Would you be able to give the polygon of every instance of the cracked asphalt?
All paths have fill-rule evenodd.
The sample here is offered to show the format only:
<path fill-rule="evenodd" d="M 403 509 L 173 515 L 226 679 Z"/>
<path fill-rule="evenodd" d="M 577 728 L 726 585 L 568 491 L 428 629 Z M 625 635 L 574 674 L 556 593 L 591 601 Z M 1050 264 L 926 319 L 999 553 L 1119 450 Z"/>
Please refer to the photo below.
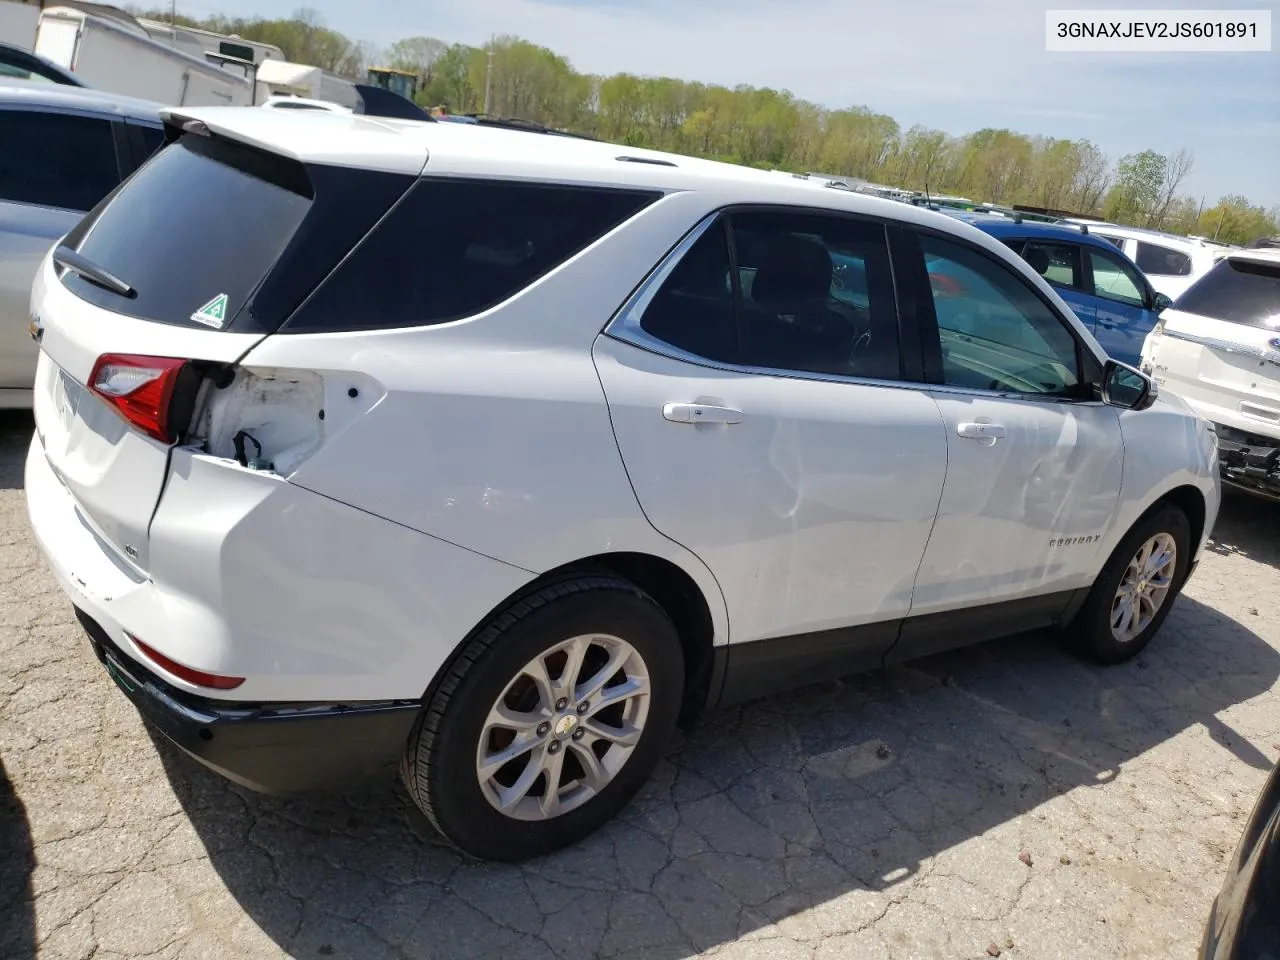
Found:
<path fill-rule="evenodd" d="M 1081 663 L 1041 637 L 1005 640 L 719 712 L 671 750 L 652 782 L 617 822 L 571 851 L 517 867 L 469 863 L 440 845 L 395 781 L 373 784 L 360 795 L 282 800 L 254 795 L 219 779 L 153 736 L 98 665 L 67 603 L 44 568 L 27 526 L 20 476 L 30 418 L 0 413 L 0 958 L 447 958 L 672 960 L 700 955 L 742 960 L 906 960 L 910 958 L 1193 958 L 1207 912 L 1246 816 L 1280 747 L 1280 506 L 1229 498 L 1210 552 L 1151 648 L 1136 662 L 1106 670 Z"/>

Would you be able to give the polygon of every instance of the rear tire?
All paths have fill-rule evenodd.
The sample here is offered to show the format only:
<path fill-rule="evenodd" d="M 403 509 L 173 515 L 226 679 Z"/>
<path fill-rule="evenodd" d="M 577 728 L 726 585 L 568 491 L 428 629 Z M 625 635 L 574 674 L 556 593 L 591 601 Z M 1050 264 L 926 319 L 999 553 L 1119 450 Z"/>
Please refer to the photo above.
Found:
<path fill-rule="evenodd" d="M 1116 548 L 1096 580 L 1084 605 L 1068 630 L 1068 639 L 1079 652 L 1102 664 L 1115 664 L 1128 660 L 1143 650 L 1164 622 L 1184 584 L 1190 559 L 1190 524 L 1184 512 L 1175 506 L 1160 506 L 1141 518 Z"/>
<path fill-rule="evenodd" d="M 684 666 L 678 633 L 664 609 L 632 584 L 611 576 L 588 576 L 551 583 L 521 598 L 495 616 L 466 645 L 427 700 L 407 744 L 400 772 L 411 797 L 446 841 L 468 855 L 484 859 L 514 861 L 548 853 L 583 839 L 617 814 L 646 781 L 671 740 L 683 696 Z"/>

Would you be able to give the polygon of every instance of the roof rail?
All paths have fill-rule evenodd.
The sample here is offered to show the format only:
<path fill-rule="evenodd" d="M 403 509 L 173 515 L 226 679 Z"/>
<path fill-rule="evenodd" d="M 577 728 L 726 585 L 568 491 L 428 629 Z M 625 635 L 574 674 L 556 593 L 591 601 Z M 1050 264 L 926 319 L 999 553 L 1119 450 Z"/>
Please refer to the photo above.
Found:
<path fill-rule="evenodd" d="M 1063 221 L 1049 225 L 1058 226 L 1069 229 L 1075 229 L 1086 236 L 1090 234 L 1089 225 L 1082 223 L 1072 222 L 1064 219 Z"/>
<path fill-rule="evenodd" d="M 620 155 L 615 158 L 617 161 L 671 167 L 675 167 L 678 165 L 673 161 L 661 158 L 636 156 L 632 155 Z"/>
<path fill-rule="evenodd" d="M 589 140 L 598 140 L 590 135 L 550 128 L 538 122 L 517 118 L 501 117 L 483 113 L 469 113 L 462 115 L 467 117 L 477 124 L 512 130 L 531 132 Z"/>

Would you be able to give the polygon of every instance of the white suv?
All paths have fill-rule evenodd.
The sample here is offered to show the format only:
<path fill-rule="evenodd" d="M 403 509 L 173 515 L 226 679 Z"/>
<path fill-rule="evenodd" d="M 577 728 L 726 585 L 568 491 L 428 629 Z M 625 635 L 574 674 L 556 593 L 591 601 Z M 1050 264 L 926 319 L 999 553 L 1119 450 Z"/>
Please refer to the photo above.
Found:
<path fill-rule="evenodd" d="M 1185 399 L 1192 408 L 1215 425 L 1219 440 L 1223 481 L 1264 497 L 1280 500 L 1280 249 L 1231 250 L 1164 313 L 1143 344 L 1142 370 Z"/>
<path fill-rule="evenodd" d="M 1147 277 L 1156 291 L 1176 300 L 1197 279 L 1209 270 L 1228 247 L 1199 238 L 1183 237 L 1147 229 L 1077 220 L 1075 222 L 1088 224 L 1090 233 L 1107 240 L 1123 250 Z"/>
<path fill-rule="evenodd" d="M 1004 245 L 946 215 L 763 172 L 555 135 L 449 124 L 224 108 L 168 117 L 169 145 L 55 249 L 32 290 L 33 332 L 42 345 L 26 484 L 33 529 L 110 673 L 144 714 L 184 750 L 236 781 L 265 791 L 341 785 L 399 762 L 410 794 L 447 840 L 479 857 L 520 858 L 572 843 L 612 816 L 645 781 L 676 726 L 706 707 L 1024 630 L 1061 626 L 1092 656 L 1109 663 L 1135 655 L 1154 635 L 1202 550 L 1219 508 L 1216 450 L 1208 426 L 1137 372 L 1110 361 L 1053 290 Z"/>

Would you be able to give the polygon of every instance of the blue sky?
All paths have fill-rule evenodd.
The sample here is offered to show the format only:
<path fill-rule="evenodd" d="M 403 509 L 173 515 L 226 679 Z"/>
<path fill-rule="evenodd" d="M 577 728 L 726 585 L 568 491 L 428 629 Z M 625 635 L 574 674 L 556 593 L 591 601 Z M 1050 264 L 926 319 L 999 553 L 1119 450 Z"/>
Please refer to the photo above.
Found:
<path fill-rule="evenodd" d="M 892 115 L 905 128 L 917 122 L 958 134 L 985 127 L 1007 127 L 1031 134 L 1092 139 L 1113 159 L 1149 147 L 1166 154 L 1185 146 L 1195 154 L 1195 166 L 1183 190 L 1212 204 L 1223 193 L 1241 193 L 1266 206 L 1280 204 L 1280 42 L 1268 53 L 1198 54 L 1073 54 L 1045 52 L 1045 9 L 1073 8 L 1114 11 L 1139 7 L 1096 0 L 1087 4 L 1013 0 L 637 0 L 307 0 L 329 25 L 355 38 L 385 44 L 408 35 L 432 35 L 450 42 L 480 44 L 497 34 L 514 34 L 556 50 L 583 72 L 608 73 L 623 71 L 734 85 L 740 83 L 779 88 L 830 107 L 858 104 Z M 178 11 L 192 15 L 222 12 L 238 15 L 287 16 L 302 4 L 295 0 L 178 0 Z M 1273 30 L 1280 30 L 1280 0 L 1247 0 L 1230 6 L 1272 10 Z M 1160 9 L 1226 8 L 1224 3 L 1159 0 Z"/>

